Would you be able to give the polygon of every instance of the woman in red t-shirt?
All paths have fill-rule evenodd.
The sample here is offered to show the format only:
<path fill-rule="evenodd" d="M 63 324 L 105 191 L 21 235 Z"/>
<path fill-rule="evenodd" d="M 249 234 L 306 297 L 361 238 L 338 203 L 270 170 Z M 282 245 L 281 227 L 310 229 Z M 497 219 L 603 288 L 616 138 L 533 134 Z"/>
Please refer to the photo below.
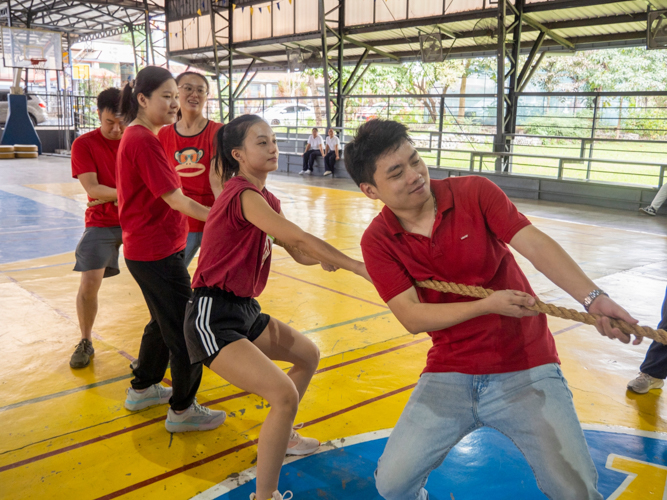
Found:
<path fill-rule="evenodd" d="M 277 170 L 279 152 L 275 134 L 267 123 L 256 115 L 243 115 L 224 126 L 217 134 L 217 152 L 214 165 L 224 184 L 224 189 L 213 205 L 204 231 L 200 256 L 194 279 L 194 294 L 186 309 L 185 333 L 191 362 L 205 364 L 226 380 L 244 390 L 258 395 L 267 400 L 271 408 L 260 432 L 258 447 L 256 499 L 283 499 L 277 490 L 280 471 L 285 454 L 305 455 L 318 450 L 319 441 L 302 437 L 292 428 L 299 404 L 318 365 L 319 351 L 309 339 L 286 324 L 262 313 L 256 300 L 266 285 L 270 267 L 272 242 L 279 239 L 294 259 L 304 265 L 321 264 L 325 270 L 347 269 L 368 279 L 364 264 L 346 256 L 325 242 L 305 232 L 285 218 L 278 199 L 265 188 L 268 173 Z M 285 373 L 271 361 L 286 361 L 294 365 Z"/>
<path fill-rule="evenodd" d="M 116 161 L 118 205 L 127 267 L 141 289 L 151 315 L 151 321 L 144 330 L 138 360 L 125 403 L 126 409 L 137 410 L 169 401 L 170 405 L 165 426 L 170 432 L 213 429 L 225 420 L 225 412 L 213 412 L 198 405 L 195 398 L 202 374 L 201 366 L 190 364 L 183 331 L 185 307 L 191 295 L 190 279 L 183 260 L 183 251 L 186 244 L 187 216 L 206 221 L 210 209 L 183 195 L 178 174 L 168 160 L 156 134 L 161 127 L 174 122 L 179 106 L 177 85 L 170 72 L 163 68 L 149 66 L 138 73 L 134 87 L 126 86 L 121 95 L 121 113 L 128 124 L 120 143 Z M 159 385 L 171 363 L 172 390 Z"/>
<path fill-rule="evenodd" d="M 219 178 L 211 167 L 211 161 L 215 153 L 214 143 L 216 131 L 223 125 L 212 121 L 202 115 L 209 91 L 209 81 L 201 74 L 194 72 L 183 72 L 175 78 L 179 91 L 180 109 L 177 122 L 161 129 L 158 136 L 167 154 L 168 159 L 175 168 L 180 177 L 184 194 L 205 206 L 212 206 L 214 199 L 222 190 Z M 188 217 L 188 232 L 185 253 L 185 266 L 189 266 L 201 244 L 204 222 Z"/>

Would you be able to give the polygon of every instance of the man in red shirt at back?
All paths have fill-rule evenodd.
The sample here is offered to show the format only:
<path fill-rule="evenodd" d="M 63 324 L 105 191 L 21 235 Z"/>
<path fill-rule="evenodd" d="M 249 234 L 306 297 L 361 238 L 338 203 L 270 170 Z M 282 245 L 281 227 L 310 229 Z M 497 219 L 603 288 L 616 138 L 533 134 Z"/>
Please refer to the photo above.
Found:
<path fill-rule="evenodd" d="M 101 123 L 100 127 L 77 138 L 72 145 L 71 163 L 73 177 L 78 179 L 86 191 L 89 201 L 98 200 L 108 202 L 90 207 L 85 212 L 85 230 L 76 250 L 76 262 L 74 270 L 82 272 L 80 287 L 76 299 L 77 313 L 82 337 L 70 359 L 70 367 L 75 368 L 87 367 L 94 352 L 91 335 L 98 307 L 97 295 L 103 279 L 119 274 L 119 248 L 122 243 L 122 233 L 119 221 L 118 208 L 114 202 L 117 198 L 115 165 L 117 153 L 124 126 L 117 113 L 120 100 L 120 90 L 116 88 L 109 88 L 100 93 L 97 99 L 98 115 Z"/>
<path fill-rule="evenodd" d="M 345 165 L 350 174 L 365 195 L 386 205 L 365 231 L 361 244 L 366 267 L 380 296 L 410 333 L 428 332 L 433 342 L 422 375 L 388 441 L 376 471 L 376 487 L 385 500 L 429 499 L 424 486 L 431 471 L 438 467 L 450 451 L 464 436 L 485 425 L 508 436 L 524 455 L 536 476 L 537 484 L 548 498 L 563 500 L 603 499 L 597 489 L 597 474 L 580 425 L 545 316 L 525 308 L 534 305 L 534 292 L 510 251 L 508 244 L 590 311 L 605 316 L 595 325 L 601 334 L 629 343 L 630 338 L 610 325 L 609 316 L 636 323 L 629 314 L 603 293 L 555 241 L 531 225 L 497 186 L 483 177 L 469 176 L 432 180 L 404 125 L 392 121 L 372 120 L 360 127 L 354 140 L 345 147 Z M 415 282 L 429 279 L 490 288 L 497 292 L 481 300 L 415 287 Z"/>

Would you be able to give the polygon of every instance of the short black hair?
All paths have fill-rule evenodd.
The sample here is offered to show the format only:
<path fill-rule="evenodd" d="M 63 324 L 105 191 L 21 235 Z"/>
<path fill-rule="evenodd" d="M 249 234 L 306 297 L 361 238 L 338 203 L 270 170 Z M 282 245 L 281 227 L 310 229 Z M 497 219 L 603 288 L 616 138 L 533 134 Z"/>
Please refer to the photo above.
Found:
<path fill-rule="evenodd" d="M 113 112 L 115 114 L 119 112 L 119 109 L 121 93 L 120 89 L 112 87 L 104 90 L 98 95 L 97 100 L 97 108 L 100 113 L 106 110 Z"/>
<path fill-rule="evenodd" d="M 360 126 L 353 140 L 345 146 L 344 155 L 345 167 L 351 177 L 358 186 L 362 183 L 367 183 L 375 186 L 374 176 L 376 169 L 376 163 L 379 158 L 388 153 L 396 151 L 405 141 L 413 144 L 406 126 L 400 123 L 390 120 L 373 119 Z"/>

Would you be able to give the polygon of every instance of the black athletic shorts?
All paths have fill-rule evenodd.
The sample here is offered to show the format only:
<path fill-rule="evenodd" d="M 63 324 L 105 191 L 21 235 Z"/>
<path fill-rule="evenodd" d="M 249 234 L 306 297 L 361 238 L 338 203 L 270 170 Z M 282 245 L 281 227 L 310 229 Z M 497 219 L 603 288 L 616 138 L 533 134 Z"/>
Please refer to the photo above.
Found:
<path fill-rule="evenodd" d="M 191 364 L 199 362 L 209 366 L 220 350 L 227 345 L 237 340 L 246 339 L 253 341 L 258 338 L 267 326 L 270 320 L 270 316 L 261 312 L 260 304 L 253 298 L 238 297 L 232 293 L 216 288 L 195 288 L 186 308 L 184 331 Z"/>
<path fill-rule="evenodd" d="M 84 232 L 77 246 L 75 254 L 76 261 L 74 271 L 82 272 L 100 269 L 105 269 L 104 278 L 114 276 L 120 273 L 119 266 L 119 248 L 122 243 L 122 231 L 120 226 L 113 227 L 87 227 Z"/>

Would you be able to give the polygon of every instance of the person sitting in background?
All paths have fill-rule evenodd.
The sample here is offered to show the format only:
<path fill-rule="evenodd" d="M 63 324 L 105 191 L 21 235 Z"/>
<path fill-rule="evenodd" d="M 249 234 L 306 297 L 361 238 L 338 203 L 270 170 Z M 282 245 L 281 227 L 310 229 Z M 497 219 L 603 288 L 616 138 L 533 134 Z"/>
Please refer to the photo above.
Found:
<path fill-rule="evenodd" d="M 338 138 L 335 134 L 333 128 L 328 129 L 328 136 L 326 139 L 326 154 L 324 158 L 325 165 L 325 169 L 324 176 L 332 175 L 334 170 L 335 162 L 340 159 L 339 154 L 339 148 L 340 142 Z"/>
<path fill-rule="evenodd" d="M 300 175 L 308 174 L 312 174 L 314 162 L 320 156 L 324 156 L 323 145 L 323 141 L 321 136 L 319 136 L 317 128 L 312 128 L 312 135 L 309 137 L 303 157 L 303 169 L 300 173 Z"/>
<path fill-rule="evenodd" d="M 645 207 L 640 208 L 639 211 L 648 215 L 652 216 L 656 216 L 658 211 L 667 198 L 667 184 L 663 184 L 663 185 L 658 192 L 654 198 L 651 204 Z M 663 318 L 664 320 L 664 313 Z"/>

